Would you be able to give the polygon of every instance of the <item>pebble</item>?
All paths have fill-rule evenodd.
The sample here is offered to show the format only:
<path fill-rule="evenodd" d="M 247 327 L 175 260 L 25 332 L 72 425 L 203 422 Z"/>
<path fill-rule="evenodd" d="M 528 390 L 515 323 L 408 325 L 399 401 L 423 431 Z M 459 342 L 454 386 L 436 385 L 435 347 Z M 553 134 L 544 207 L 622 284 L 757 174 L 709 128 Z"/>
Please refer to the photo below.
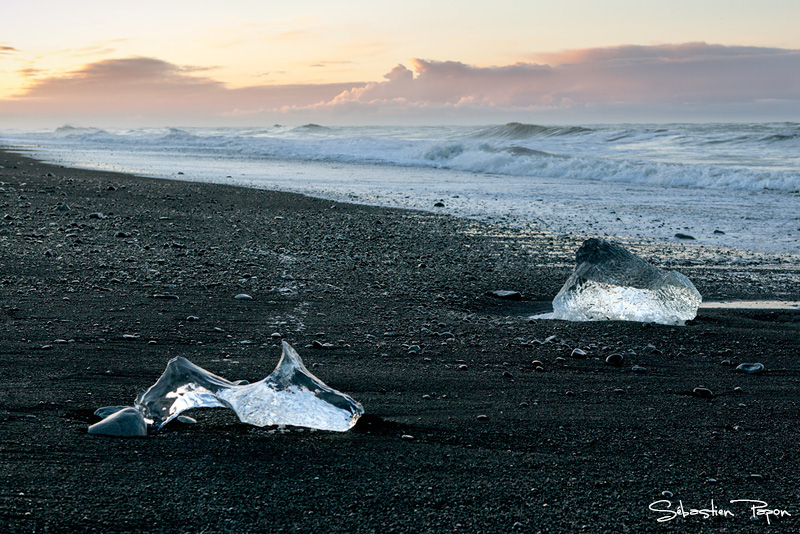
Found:
<path fill-rule="evenodd" d="M 247 294 L 237 294 L 234 298 L 237 300 L 254 300 L 252 299 L 254 298 Z"/>
<path fill-rule="evenodd" d="M 765 369 L 764 365 L 760 363 L 742 363 L 736 367 L 737 372 L 738 371 L 744 372 L 748 374 L 757 374 L 763 372 Z"/>
<path fill-rule="evenodd" d="M 143 415 L 136 409 L 132 407 L 125 407 L 100 421 L 90 426 L 88 430 L 90 434 L 115 436 L 124 437 L 142 437 L 147 435 L 147 427 Z"/>
<path fill-rule="evenodd" d="M 67 211 L 70 209 L 68 205 L 65 203 L 63 203 L 56 208 L 59 211 Z"/>
<path fill-rule="evenodd" d="M 445 204 L 442 202 L 437 202 L 432 206 L 437 207 L 445 207 Z"/>
<path fill-rule="evenodd" d="M 605 358 L 605 363 L 609 365 L 618 367 L 623 364 L 623 355 L 619 353 L 614 353 Z"/>
<path fill-rule="evenodd" d="M 45 251 L 44 254 L 47 257 L 52 257 L 53 255 L 53 251 L 49 249 Z"/>
<path fill-rule="evenodd" d="M 108 406 L 97 409 L 94 413 L 94 415 L 103 419 L 120 411 L 131 407 L 129 406 L 124 406 L 118 405 L 120 406 Z"/>
<path fill-rule="evenodd" d="M 559 356 L 560 357 L 556 357 L 555 360 L 557 362 L 565 362 L 566 360 L 566 358 Z"/>
<path fill-rule="evenodd" d="M 313 340 L 311 346 L 312 348 L 317 349 L 321 349 L 330 350 L 335 348 L 335 346 L 329 343 L 323 343 L 317 340 Z"/>
<path fill-rule="evenodd" d="M 488 416 L 484 414 L 481 414 L 476 417 L 477 420 L 488 420 Z"/>
<path fill-rule="evenodd" d="M 514 379 L 514 375 L 511 373 L 507 371 L 504 371 L 502 374 L 503 378 L 512 379 Z"/>
<path fill-rule="evenodd" d="M 151 298 L 162 300 L 178 300 L 179 297 L 177 295 L 163 294 L 154 294 Z"/>
<path fill-rule="evenodd" d="M 412 345 L 408 348 L 408 352 L 411 353 L 417 353 L 421 352 L 421 347 L 418 345 Z"/>
<path fill-rule="evenodd" d="M 91 213 L 87 216 L 91 219 L 103 219 L 106 217 L 100 212 L 93 212 L 94 213 Z"/>
<path fill-rule="evenodd" d="M 489 293 L 489 295 L 493 296 L 500 299 L 507 300 L 513 300 L 517 301 L 522 299 L 522 295 L 518 291 L 506 290 L 496 290 Z"/>
<path fill-rule="evenodd" d="M 571 353 L 571 357 L 573 358 L 582 359 L 587 357 L 587 352 L 579 348 L 575 348 Z"/>
<path fill-rule="evenodd" d="M 690 240 L 694 240 L 696 239 L 692 236 L 687 234 L 680 233 L 676 233 L 675 236 L 675 237 L 679 239 Z"/>
<path fill-rule="evenodd" d="M 637 372 L 642 373 L 647 371 L 648 370 L 644 367 L 638 365 L 634 365 L 631 369 L 633 372 Z"/>
<path fill-rule="evenodd" d="M 462 364 L 457 367 L 461 370 L 466 370 L 468 368 L 466 364 Z"/>
<path fill-rule="evenodd" d="M 199 317 L 195 316 L 188 316 L 186 319 L 186 320 L 191 322 L 192 321 L 199 321 L 200 319 Z"/>
<path fill-rule="evenodd" d="M 175 419 L 179 422 L 185 424 L 196 424 L 197 420 L 191 417 L 183 415 L 180 415 Z"/>
<path fill-rule="evenodd" d="M 403 434 L 401 437 L 402 440 L 406 440 L 408 441 L 413 440 L 415 439 L 413 435 L 407 434 Z"/>
<path fill-rule="evenodd" d="M 697 387 L 693 389 L 692 393 L 696 396 L 700 398 L 712 398 L 713 394 L 711 390 L 707 388 L 703 387 Z"/>
<path fill-rule="evenodd" d="M 667 490 L 666 490 L 662 492 L 661 495 L 666 498 L 670 498 L 673 497 L 673 493 Z"/>
<path fill-rule="evenodd" d="M 282 336 L 280 333 L 276 332 L 273 333 L 272 333 L 270 337 L 273 339 L 281 339 L 282 337 Z"/>
<path fill-rule="evenodd" d="M 734 387 L 733 391 L 737 393 L 743 393 L 744 391 L 741 387 L 737 386 L 738 387 Z"/>

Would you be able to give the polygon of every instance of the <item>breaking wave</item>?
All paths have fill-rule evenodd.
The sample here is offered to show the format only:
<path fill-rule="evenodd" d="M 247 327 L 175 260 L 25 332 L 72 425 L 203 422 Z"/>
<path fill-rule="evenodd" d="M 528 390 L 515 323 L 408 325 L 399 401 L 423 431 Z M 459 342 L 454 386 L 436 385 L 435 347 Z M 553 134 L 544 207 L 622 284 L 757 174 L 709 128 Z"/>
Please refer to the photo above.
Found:
<path fill-rule="evenodd" d="M 282 126 L 238 128 L 166 128 L 118 130 L 64 126 L 51 131 L 6 135 L 8 144 L 34 144 L 46 151 L 65 154 L 79 150 L 103 162 L 114 154 L 127 153 L 145 159 L 151 154 L 263 161 L 282 160 L 446 169 L 496 176 L 544 177 L 565 180 L 604 181 L 682 187 L 800 192 L 800 124 L 790 123 L 761 124 L 560 126 L 514 123 L 484 127 L 330 127 L 311 123 L 296 127 Z"/>

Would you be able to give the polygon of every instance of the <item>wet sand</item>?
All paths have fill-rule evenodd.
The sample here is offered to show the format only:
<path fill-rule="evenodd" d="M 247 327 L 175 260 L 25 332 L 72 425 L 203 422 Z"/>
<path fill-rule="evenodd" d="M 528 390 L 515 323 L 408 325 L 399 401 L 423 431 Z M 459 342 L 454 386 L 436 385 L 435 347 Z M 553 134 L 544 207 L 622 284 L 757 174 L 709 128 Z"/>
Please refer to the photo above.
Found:
<path fill-rule="evenodd" d="M 800 310 L 705 308 L 685 327 L 627 323 L 572 323 L 528 319 L 546 308 L 570 272 L 575 251 L 586 235 L 556 236 L 421 212 L 355 206 L 284 193 L 159 180 L 49 166 L 7 152 L 0 157 L 0 532 L 742 532 L 760 527 L 787 531 L 800 526 L 800 474 L 797 417 L 800 394 Z M 225 410 L 193 410 L 197 425 L 170 424 L 164 431 L 138 440 L 88 435 L 97 407 L 129 403 L 157 380 L 170 358 L 181 355 L 224 378 L 258 380 L 272 372 L 281 351 L 273 332 L 293 345 L 317 377 L 361 402 L 368 413 L 354 430 L 346 433 L 250 427 Z M 800 258 L 706 249 L 683 243 L 624 243 L 655 264 L 687 274 L 706 300 L 800 300 Z M 761 500 L 792 515 L 751 521 L 751 505 L 734 499 Z M 732 513 L 658 520 L 671 514 L 648 509 L 654 508 L 725 509 Z M 762 362 L 767 371 L 754 376 L 734 371 L 741 362 Z M 522 301 L 504 301 L 486 294 L 499 289 L 520 291 Z M 625 357 L 620 368 L 603 363 L 614 352 Z M 711 390 L 709 399 L 691 394 L 700 385 Z M 330 351 L 311 348 L 314 340 L 334 345 Z M 570 358 L 573 348 L 586 350 L 588 358 Z M 239 292 L 253 296 L 252 302 L 233 299 Z M 154 294 L 175 294 L 175 300 L 153 299 Z"/>

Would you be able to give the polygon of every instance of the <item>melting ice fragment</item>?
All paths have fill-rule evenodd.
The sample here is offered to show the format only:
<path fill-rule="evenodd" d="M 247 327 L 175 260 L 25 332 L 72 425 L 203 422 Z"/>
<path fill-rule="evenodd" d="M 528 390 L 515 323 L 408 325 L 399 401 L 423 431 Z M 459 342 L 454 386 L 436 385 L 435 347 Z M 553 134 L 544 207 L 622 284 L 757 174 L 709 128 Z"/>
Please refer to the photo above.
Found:
<path fill-rule="evenodd" d="M 682 274 L 674 271 L 666 272 L 654 266 L 620 246 L 597 238 L 593 238 L 584 242 L 576 254 L 576 266 L 573 272 L 553 301 L 553 318 L 575 321 L 618 320 L 649 322 L 672 325 L 681 324 L 695 317 L 702 298 L 692 282 Z"/>
<path fill-rule="evenodd" d="M 196 408 L 226 407 L 232 409 L 242 422 L 258 426 L 279 425 L 289 425 L 336 431 L 346 431 L 353 427 L 364 411 L 361 405 L 348 396 L 329 387 L 309 372 L 303 364 L 297 352 L 287 343 L 283 341 L 283 354 L 276 368 L 266 379 L 250 384 L 240 385 L 213 374 L 180 357 L 171 359 L 164 373 L 156 383 L 136 399 L 135 406 L 147 419 L 151 419 L 156 428 L 160 428 L 186 410 Z"/>

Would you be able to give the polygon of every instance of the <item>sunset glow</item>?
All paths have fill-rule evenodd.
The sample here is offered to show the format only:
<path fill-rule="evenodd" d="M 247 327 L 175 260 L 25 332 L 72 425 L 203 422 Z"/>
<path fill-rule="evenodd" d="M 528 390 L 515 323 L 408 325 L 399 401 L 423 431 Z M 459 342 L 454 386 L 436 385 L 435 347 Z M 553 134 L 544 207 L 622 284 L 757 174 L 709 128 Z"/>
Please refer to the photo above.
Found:
<path fill-rule="evenodd" d="M 0 47 L 0 116 L 7 125 L 56 125 L 71 121 L 90 124 L 231 124 L 313 120 L 340 123 L 452 122 L 493 122 L 516 118 L 532 121 L 613 121 L 681 119 L 726 120 L 800 120 L 800 3 L 786 1 L 744 2 L 647 2 L 643 3 L 578 1 L 558 3 L 501 1 L 476 7 L 454 2 L 405 2 L 402 9 L 391 9 L 382 3 L 355 1 L 334 4 L 317 1 L 286 3 L 246 1 L 200 4 L 196 2 L 142 2 L 131 8 L 88 0 L 66 3 L 36 0 L 4 6 Z"/>

